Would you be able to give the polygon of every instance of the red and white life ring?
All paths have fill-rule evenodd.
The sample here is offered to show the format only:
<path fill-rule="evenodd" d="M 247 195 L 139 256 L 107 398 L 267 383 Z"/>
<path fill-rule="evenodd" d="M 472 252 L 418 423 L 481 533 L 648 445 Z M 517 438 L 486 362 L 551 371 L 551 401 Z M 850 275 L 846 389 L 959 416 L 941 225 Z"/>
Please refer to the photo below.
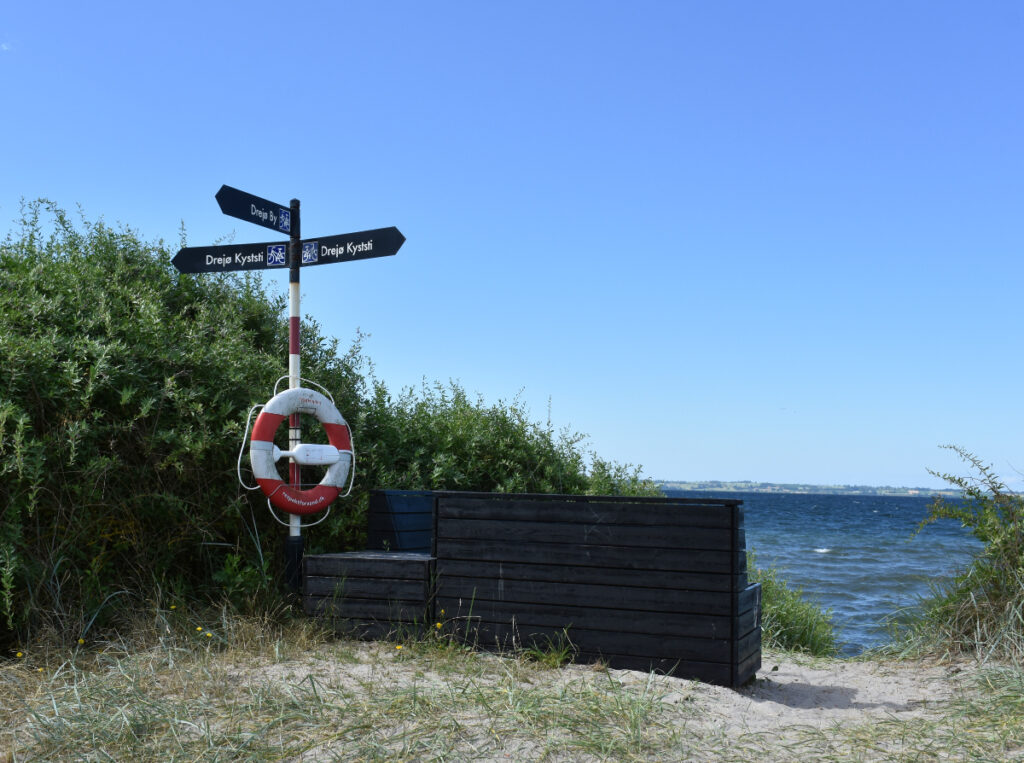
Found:
<path fill-rule="evenodd" d="M 307 388 L 294 388 L 278 393 L 266 404 L 257 418 L 252 431 L 249 454 L 252 470 L 260 488 L 274 506 L 290 514 L 307 515 L 321 511 L 334 501 L 346 486 L 352 461 L 351 433 L 346 421 L 331 401 L 323 394 Z M 330 446 L 338 450 L 340 458 L 329 466 L 324 477 L 316 487 L 304 490 L 289 485 L 281 479 L 275 464 L 280 451 L 275 448 L 273 440 L 278 427 L 293 413 L 314 415 L 324 427 Z"/>

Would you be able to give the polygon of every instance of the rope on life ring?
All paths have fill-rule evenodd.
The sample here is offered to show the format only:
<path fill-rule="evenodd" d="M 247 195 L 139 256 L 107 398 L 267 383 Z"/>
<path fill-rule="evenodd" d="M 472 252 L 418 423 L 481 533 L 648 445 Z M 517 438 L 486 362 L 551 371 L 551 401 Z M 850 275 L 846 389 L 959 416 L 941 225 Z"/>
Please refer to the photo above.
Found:
<path fill-rule="evenodd" d="M 346 421 L 336 407 L 325 395 L 311 389 L 300 387 L 279 392 L 263 407 L 253 427 L 249 453 L 252 470 L 259 486 L 272 505 L 285 512 L 296 515 L 306 515 L 318 512 L 328 507 L 346 486 L 353 457 L 351 433 Z M 325 429 L 329 443 L 338 453 L 338 459 L 330 464 L 324 477 L 317 486 L 304 490 L 287 484 L 280 477 L 275 464 L 282 452 L 272 442 L 279 425 L 294 413 L 314 415 Z"/>

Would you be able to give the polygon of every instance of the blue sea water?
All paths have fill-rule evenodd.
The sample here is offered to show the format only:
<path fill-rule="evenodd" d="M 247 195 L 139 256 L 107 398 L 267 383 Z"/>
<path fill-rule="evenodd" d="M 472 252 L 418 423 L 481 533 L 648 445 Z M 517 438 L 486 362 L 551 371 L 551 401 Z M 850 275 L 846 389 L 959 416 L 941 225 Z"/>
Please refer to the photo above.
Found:
<path fill-rule="evenodd" d="M 747 548 L 755 552 L 758 568 L 775 567 L 783 577 L 823 607 L 832 609 L 834 625 L 844 654 L 852 655 L 890 640 L 883 622 L 890 616 L 913 607 L 931 591 L 930 583 L 947 580 L 968 564 L 981 544 L 954 520 L 942 520 L 925 528 L 914 538 L 914 531 L 927 515 L 931 499 L 927 497 L 745 493 L 698 493 L 666 491 L 669 495 L 743 499 Z"/>

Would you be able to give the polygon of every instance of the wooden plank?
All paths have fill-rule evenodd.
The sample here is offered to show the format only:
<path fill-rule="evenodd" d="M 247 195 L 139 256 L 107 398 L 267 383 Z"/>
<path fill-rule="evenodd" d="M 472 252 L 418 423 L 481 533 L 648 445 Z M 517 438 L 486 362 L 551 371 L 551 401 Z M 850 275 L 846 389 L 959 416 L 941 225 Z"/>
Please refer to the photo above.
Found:
<path fill-rule="evenodd" d="M 741 636 L 746 634 L 755 629 L 760 627 L 760 611 L 757 609 L 751 609 L 735 617 L 735 633 Z"/>
<path fill-rule="evenodd" d="M 499 541 L 459 540 L 438 538 L 436 542 L 436 555 L 438 559 L 494 561 L 517 563 L 563 564 L 580 566 L 642 570 L 721 573 L 732 574 L 741 563 L 745 563 L 745 556 L 728 551 L 666 549 L 647 549 L 639 553 L 636 548 L 579 544 L 510 544 Z"/>
<path fill-rule="evenodd" d="M 430 619 L 422 601 L 406 602 L 386 602 L 378 600 L 345 599 L 341 600 L 330 597 L 321 597 L 305 596 L 303 600 L 303 610 L 310 615 L 339 617 L 355 619 L 378 620 L 390 622 L 424 622 Z"/>
<path fill-rule="evenodd" d="M 535 581 L 499 580 L 445 576 L 437 578 L 436 595 L 448 598 L 461 599 L 465 602 L 478 601 L 561 604 L 573 606 L 591 606 L 629 611 L 671 612 L 733 616 L 731 593 L 658 589 Z"/>
<path fill-rule="evenodd" d="M 732 660 L 737 663 L 755 651 L 758 651 L 761 643 L 761 629 L 757 628 L 733 642 L 733 649 Z"/>
<path fill-rule="evenodd" d="M 735 658 L 737 662 L 741 662 L 750 656 L 761 651 L 763 633 L 760 627 L 758 627 L 746 634 L 738 640 L 736 654 Z"/>
<path fill-rule="evenodd" d="M 733 660 L 735 667 L 734 685 L 741 685 L 754 676 L 756 672 L 761 666 L 761 629 L 757 628 L 739 642 Z"/>
<path fill-rule="evenodd" d="M 629 633 L 672 636 L 687 636 L 707 638 L 728 638 L 733 631 L 730 617 L 698 614 L 632 611 L 625 614 L 620 610 L 592 607 L 536 603 L 517 603 L 463 600 L 440 596 L 435 599 L 436 620 L 445 621 L 463 619 L 510 623 L 514 621 L 540 626 L 556 628 L 568 627 Z"/>
<path fill-rule="evenodd" d="M 732 666 L 727 663 L 706 662 L 695 660 L 682 660 L 678 658 L 669 658 L 647 657 L 581 650 L 576 650 L 572 657 L 572 662 L 579 664 L 601 664 L 613 669 L 635 670 L 645 673 L 649 672 L 724 686 L 730 686 L 735 672 Z M 520 645 L 507 641 L 498 643 L 476 640 L 464 642 L 476 648 L 502 653 L 516 650 Z"/>
<path fill-rule="evenodd" d="M 760 583 L 749 585 L 743 590 L 737 594 L 737 615 L 741 614 L 754 610 L 759 610 L 761 605 L 761 599 L 762 591 Z"/>
<path fill-rule="evenodd" d="M 447 576 L 501 579 L 540 580 L 555 582 L 583 582 L 604 585 L 621 585 L 667 589 L 682 589 L 729 592 L 747 588 L 746 577 L 719 573 L 662 571 L 585 567 L 562 564 L 522 564 L 510 562 L 445 559 L 438 564 L 436 572 L 439 577 Z"/>
<path fill-rule="evenodd" d="M 348 552 L 309 555 L 304 558 L 322 560 L 326 562 L 333 561 L 356 563 L 363 560 L 376 562 L 380 561 L 397 562 L 411 564 L 429 562 L 433 559 L 432 555 L 419 552 L 387 552 L 379 550 L 364 550 Z"/>
<path fill-rule="evenodd" d="M 331 596 L 343 599 L 359 598 L 364 599 L 416 601 L 426 601 L 429 596 L 429 587 L 426 578 L 418 580 L 397 580 L 377 578 L 372 579 L 353 577 L 346 578 L 306 576 L 303 581 L 304 594 L 310 596 Z"/>
<path fill-rule="evenodd" d="M 762 667 L 761 656 L 761 650 L 759 648 L 735 666 L 732 686 L 737 687 L 741 686 L 756 677 L 756 672 Z"/>
<path fill-rule="evenodd" d="M 507 543 L 528 543 L 606 545 L 621 547 L 732 550 L 732 533 L 729 529 L 668 526 L 598 525 L 579 523 L 530 522 L 506 520 L 484 520 L 454 519 L 439 517 L 437 524 L 437 540 L 501 540 Z"/>
<path fill-rule="evenodd" d="M 409 579 L 428 578 L 433 558 L 429 554 L 401 552 L 363 551 L 335 554 L 326 554 L 305 556 L 303 562 L 305 575 L 344 577 L 349 576 Z"/>
<path fill-rule="evenodd" d="M 652 672 L 664 675 L 670 675 L 680 679 L 695 680 L 721 686 L 731 686 L 733 678 L 732 666 L 721 663 L 712 663 L 694 660 L 684 660 L 661 658 L 638 657 L 630 655 L 591 655 L 587 653 L 580 653 L 581 661 L 602 662 L 614 669 L 636 670 L 647 673 Z"/>
<path fill-rule="evenodd" d="M 641 634 L 627 634 L 604 631 L 596 631 L 574 628 L 570 630 L 519 623 L 515 625 L 474 620 L 466 625 L 465 631 L 470 638 L 474 638 L 482 644 L 490 642 L 499 645 L 519 646 L 534 645 L 540 648 L 546 648 L 563 643 L 566 637 L 578 651 L 599 654 L 615 654 L 655 659 L 692 660 L 730 664 L 733 644 L 729 639 L 653 636 Z"/>
<path fill-rule="evenodd" d="M 399 623 L 338 617 L 340 618 L 330 618 L 330 627 L 337 635 L 355 639 L 379 641 L 422 637 L 426 629 L 421 623 Z"/>
<path fill-rule="evenodd" d="M 761 654 L 761 643 L 762 633 L 760 627 L 758 627 L 733 642 L 732 664 L 734 665 L 734 685 L 738 686 L 749 680 L 760 666 Z"/>
<path fill-rule="evenodd" d="M 672 501 L 653 503 L 639 503 L 624 499 L 614 502 L 590 502 L 567 500 L 541 500 L 504 497 L 493 499 L 484 499 L 442 495 L 438 501 L 437 513 L 439 519 L 509 520 L 543 522 L 560 522 L 643 526 L 660 525 L 731 529 L 733 525 L 733 507 L 707 503 L 683 504 Z"/>

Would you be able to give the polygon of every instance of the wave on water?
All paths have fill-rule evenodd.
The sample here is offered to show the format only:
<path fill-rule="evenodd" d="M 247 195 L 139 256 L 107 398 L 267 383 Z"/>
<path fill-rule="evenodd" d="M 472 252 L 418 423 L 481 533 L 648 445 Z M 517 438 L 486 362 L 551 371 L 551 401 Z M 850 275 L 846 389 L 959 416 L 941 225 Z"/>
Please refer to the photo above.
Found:
<path fill-rule="evenodd" d="M 912 609 L 931 594 L 934 584 L 949 579 L 968 565 L 981 544 L 954 520 L 940 520 L 917 532 L 919 523 L 928 515 L 931 498 L 924 496 L 863 496 L 780 494 L 746 493 L 713 493 L 716 498 L 740 498 L 744 503 L 746 547 L 755 553 L 758 567 L 773 568 L 823 609 L 832 609 L 834 627 L 844 655 L 852 655 L 890 640 L 885 622 L 896 614 Z M 702 495 L 706 494 L 665 491 L 673 495 Z"/>

